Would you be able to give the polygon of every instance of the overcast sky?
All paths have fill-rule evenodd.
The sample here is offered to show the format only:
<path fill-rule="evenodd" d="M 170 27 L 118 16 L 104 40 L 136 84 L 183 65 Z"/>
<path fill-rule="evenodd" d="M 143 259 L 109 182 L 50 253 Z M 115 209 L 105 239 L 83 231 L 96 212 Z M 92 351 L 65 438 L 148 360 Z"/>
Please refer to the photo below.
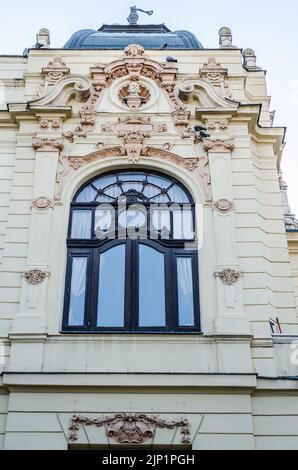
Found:
<path fill-rule="evenodd" d="M 136 3 L 138 7 L 146 10 L 153 9 L 155 14 L 150 19 L 142 15 L 140 22 L 164 23 L 171 29 L 188 29 L 194 33 L 202 43 L 204 47 L 211 48 L 218 46 L 218 31 L 221 26 L 231 26 L 234 44 L 241 48 L 251 47 L 256 51 L 258 64 L 267 70 L 268 90 L 272 98 L 271 110 L 276 109 L 275 125 L 288 126 L 286 139 L 287 143 L 283 158 L 283 165 L 284 178 L 288 181 L 290 201 L 293 209 L 298 215 L 298 119 L 298 53 L 297 49 L 298 9 L 298 2 L 294 0 L 251 0 L 247 3 L 236 0 L 210 0 L 206 1 L 194 0 L 106 0 L 51 0 L 47 2 L 39 0 L 15 0 L 2 2 L 0 21 L 0 54 L 22 54 L 24 48 L 35 45 L 35 35 L 42 26 L 50 29 L 52 47 L 62 47 L 75 30 L 87 28 L 97 29 L 104 23 L 125 23 L 129 12 L 129 6 Z"/>

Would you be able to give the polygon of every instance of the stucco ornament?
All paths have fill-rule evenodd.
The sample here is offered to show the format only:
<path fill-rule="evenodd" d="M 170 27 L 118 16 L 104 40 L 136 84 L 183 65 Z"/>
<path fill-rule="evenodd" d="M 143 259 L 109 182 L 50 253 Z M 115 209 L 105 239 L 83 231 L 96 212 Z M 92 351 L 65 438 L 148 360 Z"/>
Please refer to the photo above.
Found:
<path fill-rule="evenodd" d="M 213 209 L 218 211 L 219 212 L 223 213 L 227 213 L 232 211 L 234 206 L 233 202 L 226 199 L 221 199 L 219 200 L 214 202 L 213 205 Z"/>
<path fill-rule="evenodd" d="M 50 119 L 44 118 L 43 117 L 40 121 L 39 126 L 42 132 L 47 132 L 51 131 L 55 132 L 60 130 L 61 126 L 61 119 L 57 118 Z"/>
<path fill-rule="evenodd" d="M 96 122 L 96 107 L 98 103 L 104 89 L 107 86 L 105 82 L 94 80 L 92 84 L 92 90 L 89 98 L 87 102 L 80 111 L 80 125 L 75 129 L 75 133 L 80 137 L 87 137 L 87 134 L 94 130 Z"/>
<path fill-rule="evenodd" d="M 236 284 L 241 276 L 241 273 L 229 268 L 227 268 L 222 271 L 218 272 L 215 273 L 215 277 L 218 277 L 225 285 L 230 286 Z"/>
<path fill-rule="evenodd" d="M 143 151 L 144 138 L 150 138 L 153 134 L 165 132 L 167 128 L 166 124 L 152 122 L 150 117 L 134 116 L 129 116 L 124 118 L 120 118 L 116 121 L 102 126 L 102 131 L 107 132 L 112 132 L 116 133 L 118 138 L 123 138 L 124 142 L 125 155 L 127 155 L 129 161 L 134 163 L 138 162 Z"/>
<path fill-rule="evenodd" d="M 125 56 L 135 58 L 141 58 L 143 57 L 145 53 L 145 49 L 142 46 L 135 44 L 131 45 L 130 45 L 125 48 L 124 51 Z"/>
<path fill-rule="evenodd" d="M 57 152 L 62 150 L 64 146 L 63 142 L 63 138 L 54 139 L 50 138 L 40 137 L 33 137 L 32 141 L 32 145 L 35 150 L 42 151 L 48 151 L 53 152 L 53 151 Z"/>
<path fill-rule="evenodd" d="M 228 153 L 233 151 L 235 147 L 234 140 L 232 139 L 226 139 L 228 140 L 221 139 L 215 138 L 217 139 L 208 139 L 204 140 L 203 146 L 205 151 L 208 153 Z"/>
<path fill-rule="evenodd" d="M 134 80 L 129 82 L 129 84 L 121 88 L 119 92 L 119 98 L 122 103 L 126 104 L 130 111 L 134 112 L 138 111 L 143 104 L 147 103 L 150 98 L 150 91 L 144 86 L 140 84 L 138 80 Z"/>
<path fill-rule="evenodd" d="M 124 137 L 127 133 L 134 132 L 140 132 L 145 139 L 145 137 L 150 138 L 154 134 L 162 133 L 167 131 L 167 126 L 163 123 L 156 123 L 152 121 L 150 117 L 136 116 L 129 116 L 124 118 L 120 118 L 115 122 L 110 123 L 102 125 L 102 131 L 105 132 L 112 133 L 112 132 L 116 133 L 118 137 Z"/>
<path fill-rule="evenodd" d="M 183 419 L 175 421 L 167 421 L 155 416 L 150 416 L 143 414 L 132 414 L 120 413 L 113 416 L 109 416 L 94 419 L 75 415 L 73 416 L 70 428 L 69 441 L 76 442 L 79 438 L 78 433 L 81 424 L 85 426 L 93 425 L 99 428 L 104 427 L 107 438 L 111 439 L 120 444 L 141 444 L 154 437 L 156 428 L 167 429 L 180 429 L 181 437 L 181 444 L 191 444 L 190 433 L 190 427 L 187 419 Z"/>
<path fill-rule="evenodd" d="M 32 269 L 34 270 L 27 271 L 24 275 L 24 277 L 28 284 L 30 284 L 36 286 L 44 282 L 45 279 L 47 275 L 46 274 L 46 273 L 38 269 Z"/>
<path fill-rule="evenodd" d="M 216 89 L 220 94 L 226 98 L 231 98 L 231 92 L 229 87 L 228 78 L 228 70 L 222 67 L 220 63 L 216 61 L 216 58 L 212 56 L 208 58 L 208 62 L 204 64 L 199 73 L 200 78 L 209 81 Z"/>
<path fill-rule="evenodd" d="M 40 197 L 37 199 L 33 200 L 32 205 L 32 207 L 42 210 L 43 210 L 55 207 L 54 206 L 54 201 L 51 199 L 46 198 L 48 197 Z"/>
<path fill-rule="evenodd" d="M 229 129 L 228 121 L 225 119 L 220 119 L 216 120 L 212 119 L 206 119 L 206 125 L 207 137 L 202 140 L 204 150 L 208 153 L 228 153 L 233 151 L 235 146 L 234 138 Z"/>
<path fill-rule="evenodd" d="M 70 75 L 70 71 L 62 57 L 58 56 L 51 59 L 46 67 L 42 68 L 42 73 L 43 79 L 37 92 L 37 98 L 41 97 L 48 93 L 59 80 Z"/>
<path fill-rule="evenodd" d="M 190 112 L 182 102 L 176 92 L 178 68 L 168 64 L 164 65 L 156 61 L 150 59 L 145 55 L 145 51 L 143 47 L 135 44 L 132 44 L 125 48 L 124 53 L 124 57 L 118 60 L 112 62 L 106 66 L 99 64 L 91 70 L 93 77 L 105 84 L 106 87 L 110 87 L 113 82 L 119 78 L 126 77 L 131 81 L 137 81 L 144 77 L 148 78 L 154 82 L 159 88 L 163 89 L 167 96 L 172 107 L 172 116 L 177 130 L 183 138 L 189 138 L 193 136 L 190 124 Z"/>

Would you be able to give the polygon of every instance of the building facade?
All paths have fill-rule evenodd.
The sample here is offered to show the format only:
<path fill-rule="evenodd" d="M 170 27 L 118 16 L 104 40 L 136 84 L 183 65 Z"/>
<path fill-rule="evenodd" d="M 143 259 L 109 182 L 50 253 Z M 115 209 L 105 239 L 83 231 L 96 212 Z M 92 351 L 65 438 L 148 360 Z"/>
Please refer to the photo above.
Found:
<path fill-rule="evenodd" d="M 274 126 L 264 70 L 256 64 L 255 51 L 234 47 L 230 28 L 220 29 L 218 49 L 205 49 L 192 33 L 185 31 L 172 32 L 164 25 L 137 25 L 137 11 L 132 7 L 128 25 L 104 25 L 99 31 L 85 30 L 74 33 L 63 49 L 51 49 L 48 29 L 39 31 L 36 45 L 21 56 L 0 56 L 1 97 L 0 137 L 0 449 L 26 449 L 117 448 L 123 446 L 176 449 L 298 449 L 297 393 L 298 341 L 298 225 L 288 205 L 281 169 L 285 129 Z"/>

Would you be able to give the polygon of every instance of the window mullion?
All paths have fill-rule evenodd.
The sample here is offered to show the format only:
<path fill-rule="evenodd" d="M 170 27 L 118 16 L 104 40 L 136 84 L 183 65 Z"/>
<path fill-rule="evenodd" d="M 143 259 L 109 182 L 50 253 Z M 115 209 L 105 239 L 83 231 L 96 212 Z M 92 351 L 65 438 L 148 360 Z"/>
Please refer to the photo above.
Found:
<path fill-rule="evenodd" d="M 131 248 L 131 331 L 137 331 L 139 326 L 139 239 L 130 240 Z"/>
<path fill-rule="evenodd" d="M 167 324 L 167 330 L 174 331 L 177 326 L 177 299 L 175 286 L 176 286 L 175 258 L 173 254 L 173 249 L 167 249 L 165 256 L 165 264 L 166 262 L 165 271 L 165 290 L 166 302 Z"/>
<path fill-rule="evenodd" d="M 89 279 L 90 290 L 89 291 L 89 300 L 90 298 L 89 307 L 89 317 L 87 318 L 88 324 L 88 329 L 95 332 L 97 325 L 97 318 L 98 300 L 99 284 L 100 280 L 99 277 L 100 255 L 100 250 L 97 248 L 92 250 L 91 263 L 92 263 L 91 276 Z"/>
<path fill-rule="evenodd" d="M 125 305 L 124 318 L 124 329 L 130 331 L 132 328 L 132 311 L 134 302 L 133 298 L 132 277 L 133 266 L 132 265 L 132 241 L 127 237 L 125 244 L 125 300 L 124 307 Z"/>

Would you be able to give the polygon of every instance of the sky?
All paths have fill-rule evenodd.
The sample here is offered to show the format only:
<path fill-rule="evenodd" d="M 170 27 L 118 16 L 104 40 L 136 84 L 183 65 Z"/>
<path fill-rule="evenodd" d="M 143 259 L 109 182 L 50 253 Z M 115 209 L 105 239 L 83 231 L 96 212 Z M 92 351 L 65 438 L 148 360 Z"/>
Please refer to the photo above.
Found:
<path fill-rule="evenodd" d="M 233 33 L 233 43 L 240 48 L 253 48 L 257 56 L 257 64 L 267 70 L 268 93 L 272 97 L 271 110 L 276 110 L 275 125 L 287 126 L 286 147 L 283 156 L 282 166 L 284 177 L 289 186 L 289 197 L 293 212 L 298 215 L 298 118 L 298 42 L 297 38 L 298 16 L 298 2 L 294 0 L 253 0 L 244 3 L 238 0 L 186 0 L 180 1 L 172 0 L 52 0 L 45 2 L 38 0 L 16 0 L 9 2 L 2 1 L 0 20 L 0 54 L 21 54 L 26 47 L 31 47 L 36 41 L 36 34 L 40 28 L 47 27 L 51 32 L 51 47 L 62 47 L 74 31 L 86 28 L 97 29 L 104 23 L 119 23 L 126 24 L 126 19 L 129 13 L 129 6 L 135 5 L 145 10 L 154 10 L 154 14 L 150 18 L 140 13 L 140 23 L 164 23 L 171 29 L 187 29 L 193 32 L 206 48 L 218 48 L 218 31 L 221 26 L 229 26 Z"/>

